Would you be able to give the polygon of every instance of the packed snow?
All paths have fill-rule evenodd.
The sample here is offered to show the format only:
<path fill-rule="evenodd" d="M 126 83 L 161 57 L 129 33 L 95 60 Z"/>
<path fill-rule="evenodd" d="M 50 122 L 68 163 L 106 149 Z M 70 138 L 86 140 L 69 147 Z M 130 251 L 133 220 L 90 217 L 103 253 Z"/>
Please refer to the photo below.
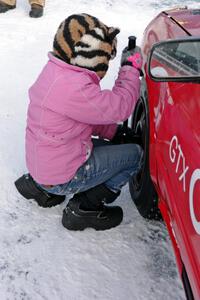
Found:
<path fill-rule="evenodd" d="M 47 54 L 52 48 L 53 37 L 60 22 L 72 13 L 86 12 L 97 17 L 108 25 L 121 28 L 121 32 L 118 36 L 118 54 L 102 84 L 102 88 L 111 88 L 118 71 L 121 51 L 127 44 L 128 35 L 137 35 L 139 45 L 143 31 L 150 20 L 163 9 L 183 4 L 181 0 L 156 1 L 118 0 L 47 0 L 44 17 L 37 19 L 32 19 L 28 17 L 29 7 L 28 1 L 18 0 L 16 9 L 0 15 L 0 72 L 0 222 L 0 300 L 7 300 L 118 300 L 184 300 L 185 296 L 177 270 L 170 240 L 165 226 L 161 223 L 145 221 L 138 213 L 131 199 L 127 185 L 123 190 L 117 204 L 121 205 L 124 211 L 124 219 L 121 225 L 116 228 L 103 232 L 97 232 L 91 228 L 81 232 L 69 232 L 61 224 L 62 211 L 68 201 L 57 207 L 49 209 L 42 209 L 34 203 L 23 198 L 17 193 L 13 183 L 17 178 L 27 171 L 25 163 L 24 150 L 24 140 L 28 99 L 28 89 L 34 81 L 47 60 Z M 183 1 L 187 5 L 200 8 L 199 0 L 194 1 Z"/>

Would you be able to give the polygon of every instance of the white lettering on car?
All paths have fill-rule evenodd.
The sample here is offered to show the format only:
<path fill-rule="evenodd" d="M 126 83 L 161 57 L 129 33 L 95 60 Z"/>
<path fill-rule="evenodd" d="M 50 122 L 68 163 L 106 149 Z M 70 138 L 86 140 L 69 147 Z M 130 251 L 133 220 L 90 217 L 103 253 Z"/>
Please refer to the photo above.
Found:
<path fill-rule="evenodd" d="M 175 172 L 178 173 L 179 173 L 179 175 L 178 179 L 183 182 L 183 189 L 184 193 L 186 190 L 186 174 L 190 167 L 186 166 L 186 162 L 185 157 L 183 153 L 180 145 L 176 136 L 173 136 L 170 142 L 169 153 L 170 159 L 172 163 L 175 163 L 176 161 L 176 167 Z"/>
<path fill-rule="evenodd" d="M 193 225 L 197 233 L 200 234 L 200 223 L 196 218 L 194 210 L 194 189 L 195 185 L 200 178 L 200 169 L 195 169 L 192 175 L 190 180 L 189 195 L 190 213 Z"/>
<path fill-rule="evenodd" d="M 186 192 L 186 174 L 189 169 L 189 166 L 186 166 L 186 160 L 180 144 L 178 140 L 177 136 L 173 136 L 170 142 L 169 150 L 169 154 L 170 160 L 173 164 L 176 164 L 175 169 L 175 173 L 178 174 L 178 180 L 183 182 L 183 191 Z M 195 215 L 194 208 L 194 188 L 198 180 L 200 181 L 200 169 L 195 169 L 191 177 L 189 185 L 189 203 L 191 220 L 195 230 L 199 235 L 200 233 L 200 223 L 197 219 Z"/>

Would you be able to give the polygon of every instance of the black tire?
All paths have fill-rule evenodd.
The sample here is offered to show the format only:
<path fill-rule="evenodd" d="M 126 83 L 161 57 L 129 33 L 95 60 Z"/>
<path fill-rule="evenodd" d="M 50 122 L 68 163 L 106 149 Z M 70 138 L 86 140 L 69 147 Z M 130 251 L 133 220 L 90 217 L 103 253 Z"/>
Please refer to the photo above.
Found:
<path fill-rule="evenodd" d="M 149 165 L 149 121 L 148 104 L 146 98 L 141 96 L 137 103 L 132 120 L 131 126 L 135 134 L 141 136 L 141 145 L 144 151 L 144 159 L 143 166 L 139 173 L 133 176 L 129 182 L 129 188 L 132 199 L 141 216 L 147 219 L 156 220 L 162 220 L 161 212 L 158 207 L 158 197 L 150 176 Z"/>

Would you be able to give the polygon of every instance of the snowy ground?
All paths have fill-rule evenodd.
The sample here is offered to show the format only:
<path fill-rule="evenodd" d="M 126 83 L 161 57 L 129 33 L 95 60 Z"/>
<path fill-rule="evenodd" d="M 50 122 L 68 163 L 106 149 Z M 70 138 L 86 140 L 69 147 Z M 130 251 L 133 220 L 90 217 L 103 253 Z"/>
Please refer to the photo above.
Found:
<path fill-rule="evenodd" d="M 118 202 L 124 209 L 124 220 L 120 226 L 106 232 L 96 232 L 92 230 L 87 230 L 83 232 L 70 232 L 63 228 L 61 224 L 62 210 L 66 203 L 59 207 L 48 209 L 42 209 L 32 202 L 28 202 L 17 193 L 13 184 L 14 180 L 26 171 L 24 156 L 24 134 L 28 101 L 27 90 L 33 82 L 47 59 L 46 53 L 51 50 L 53 36 L 60 22 L 72 13 L 85 12 L 95 15 L 107 24 L 121 27 L 121 32 L 119 36 L 118 55 L 111 67 L 106 78 L 103 83 L 103 87 L 111 88 L 118 69 L 121 50 L 126 45 L 128 36 L 132 34 L 138 36 L 138 44 L 141 40 L 143 30 L 152 17 L 165 8 L 182 4 L 182 0 L 160 1 L 143 0 L 139 2 L 135 0 L 64 0 L 47 0 L 44 18 L 35 20 L 28 17 L 29 6 L 26 0 L 17 2 L 17 9 L 0 16 L 0 117 L 0 300 L 91 300 L 96 299 L 103 300 L 174 300 L 185 300 L 183 289 L 177 271 L 170 241 L 164 225 L 145 221 L 138 214 L 131 200 L 127 187 L 125 187 Z M 185 1 L 185 4 L 200 7 L 199 0 L 194 1 Z"/>

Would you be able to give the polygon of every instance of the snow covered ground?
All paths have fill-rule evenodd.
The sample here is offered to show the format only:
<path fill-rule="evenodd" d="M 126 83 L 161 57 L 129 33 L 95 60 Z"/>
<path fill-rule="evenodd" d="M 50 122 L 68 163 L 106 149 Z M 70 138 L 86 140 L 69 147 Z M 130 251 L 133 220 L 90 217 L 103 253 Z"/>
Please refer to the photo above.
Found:
<path fill-rule="evenodd" d="M 109 25 L 121 27 L 118 46 L 118 55 L 112 64 L 108 73 L 102 85 L 107 88 L 111 87 L 118 71 L 121 50 L 127 43 L 127 37 L 132 34 L 138 36 L 138 43 L 140 43 L 143 31 L 149 21 L 162 9 L 182 4 L 181 0 L 166 0 L 162 1 L 112 0 L 47 0 L 44 18 L 36 20 L 28 17 L 29 6 L 28 1 L 18 0 L 17 9 L 0 16 L 0 148 L 0 300 L 7 300 L 104 300 L 174 300 L 183 300 L 185 297 L 177 271 L 170 241 L 166 230 L 163 224 L 145 221 L 138 214 L 133 204 L 126 186 L 117 202 L 124 208 L 124 222 L 117 228 L 104 232 L 97 232 L 91 229 L 83 232 L 70 232 L 61 226 L 62 211 L 66 203 L 59 207 L 48 209 L 41 208 L 31 201 L 26 201 L 17 193 L 13 184 L 14 180 L 26 171 L 24 155 L 24 134 L 28 101 L 27 90 L 36 78 L 47 59 L 47 52 L 51 50 L 53 37 L 60 22 L 72 13 L 86 12 L 96 16 Z M 183 1 L 190 6 L 200 7 L 199 0 L 194 1 Z"/>

